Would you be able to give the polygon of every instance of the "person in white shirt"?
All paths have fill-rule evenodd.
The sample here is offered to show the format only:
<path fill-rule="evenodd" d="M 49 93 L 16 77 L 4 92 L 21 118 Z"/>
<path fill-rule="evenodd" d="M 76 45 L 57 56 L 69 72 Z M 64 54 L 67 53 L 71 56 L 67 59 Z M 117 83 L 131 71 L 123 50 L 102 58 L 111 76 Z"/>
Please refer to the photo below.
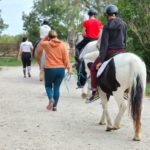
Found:
<path fill-rule="evenodd" d="M 46 36 L 47 36 L 49 32 L 51 29 L 47 20 L 44 20 L 42 25 L 40 27 L 40 39 L 42 39 Z"/>
<path fill-rule="evenodd" d="M 42 25 L 40 27 L 40 40 L 46 37 L 51 30 L 51 29 L 47 20 L 44 20 Z M 43 70 L 44 69 L 45 59 L 45 51 L 42 52 L 40 63 L 41 61 L 40 66 L 40 70 Z M 43 73 L 42 72 L 42 74 L 43 74 Z"/>
<path fill-rule="evenodd" d="M 29 77 L 31 77 L 30 70 L 31 72 L 31 56 L 33 48 L 33 46 L 31 42 L 29 41 L 28 41 L 27 37 L 23 37 L 22 42 L 21 42 L 18 56 L 18 59 L 20 55 L 21 57 L 23 68 L 24 79 L 25 77 L 26 79 L 26 70 L 27 68 L 28 76 Z"/>

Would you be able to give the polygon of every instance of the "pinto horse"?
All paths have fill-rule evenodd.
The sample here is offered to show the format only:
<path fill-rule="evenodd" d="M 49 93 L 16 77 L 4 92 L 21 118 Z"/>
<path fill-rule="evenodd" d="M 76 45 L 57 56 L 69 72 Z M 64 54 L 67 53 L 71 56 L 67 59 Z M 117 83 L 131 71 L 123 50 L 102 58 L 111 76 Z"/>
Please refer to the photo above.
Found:
<path fill-rule="evenodd" d="M 89 42 L 82 50 L 80 54 L 77 54 L 81 63 L 79 66 L 78 78 L 81 78 L 78 81 L 81 83 L 82 87 L 82 98 L 84 98 L 88 97 L 88 94 L 89 96 L 91 90 L 90 89 L 90 80 L 89 76 L 87 77 L 86 73 L 82 70 L 85 69 L 89 72 L 89 68 L 88 70 L 86 66 L 84 66 L 84 64 L 83 60 L 86 61 L 86 60 L 89 61 L 94 62 L 96 57 L 97 56 L 99 55 L 99 51 L 101 36 L 101 35 L 100 33 L 99 39 L 94 41 Z M 82 33 L 78 33 L 76 39 L 76 46 L 83 38 Z M 91 53 L 93 53 L 94 57 L 91 58 Z M 81 68 L 83 69 L 80 69 Z"/>
<path fill-rule="evenodd" d="M 98 72 L 97 76 L 98 84 L 98 88 L 101 99 L 103 111 L 99 124 L 102 125 L 106 122 L 107 126 L 106 131 L 116 130 L 120 128 L 121 120 L 126 109 L 128 104 L 133 121 L 134 133 L 135 131 L 134 135 L 133 140 L 138 141 L 141 139 L 141 122 L 142 104 L 145 92 L 146 82 L 146 75 L 147 77 L 145 63 L 136 55 L 132 53 L 122 53 L 117 55 L 116 55 L 108 60 L 107 63 L 103 63 Z M 110 96 L 113 96 L 118 105 L 119 111 L 116 117 L 113 126 L 112 123 L 111 118 L 108 109 L 108 104 Z M 128 95 L 126 100 L 124 97 L 125 94 Z M 95 53 L 91 53 L 92 56 Z M 86 63 L 85 66 L 87 67 Z"/>

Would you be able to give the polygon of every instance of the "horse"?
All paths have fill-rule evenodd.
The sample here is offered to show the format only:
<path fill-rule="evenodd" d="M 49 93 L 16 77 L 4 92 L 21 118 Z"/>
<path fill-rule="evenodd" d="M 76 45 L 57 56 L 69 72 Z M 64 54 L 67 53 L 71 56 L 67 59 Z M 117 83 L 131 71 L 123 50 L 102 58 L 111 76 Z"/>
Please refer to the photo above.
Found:
<path fill-rule="evenodd" d="M 82 98 L 86 98 L 89 97 L 90 93 L 91 95 L 91 85 L 90 70 L 90 64 L 94 63 L 95 59 L 99 56 L 99 52 L 98 49 L 96 49 L 92 52 L 87 53 L 84 55 L 82 55 L 82 52 L 81 55 L 82 57 L 79 58 L 82 60 L 82 64 L 80 64 L 84 66 L 83 69 L 85 69 L 86 75 L 87 75 L 87 79 L 85 83 L 82 88 Z"/>
<path fill-rule="evenodd" d="M 40 72 L 39 73 L 39 80 L 42 81 L 43 81 L 44 77 L 44 71 L 45 57 L 45 53 L 42 47 L 40 46 L 39 45 L 40 42 L 38 42 L 37 45 L 34 46 L 34 57 L 37 62 L 39 65 Z"/>
<path fill-rule="evenodd" d="M 44 80 L 44 72 L 45 58 L 45 52 L 43 48 L 39 45 L 40 42 L 38 43 L 37 44 L 34 48 L 35 50 L 34 49 L 35 53 L 34 51 L 34 56 L 39 65 L 40 71 L 39 76 L 39 80 L 42 81 Z M 67 42 L 63 41 L 63 42 L 65 46 L 69 53 L 70 48 L 69 44 Z"/>
<path fill-rule="evenodd" d="M 106 122 L 106 131 L 116 130 L 121 128 L 121 121 L 127 107 L 128 106 L 129 106 L 131 115 L 133 120 L 134 136 L 132 140 L 137 141 L 141 140 L 141 122 L 142 104 L 145 92 L 146 84 L 146 75 L 147 77 L 145 64 L 140 58 L 140 57 L 132 53 L 127 52 L 129 53 L 121 53 L 110 58 L 106 63 L 104 62 L 97 73 L 98 89 L 100 96 L 103 110 L 99 125 L 104 125 Z M 112 123 L 111 118 L 108 109 L 108 103 L 111 95 L 112 96 L 113 96 L 115 100 L 118 105 L 119 111 L 116 117 L 113 126 Z M 127 99 L 123 98 L 126 93 L 127 95 Z M 95 55 L 92 52 L 91 55 Z"/>
<path fill-rule="evenodd" d="M 80 64 L 79 68 L 85 69 L 84 68 L 84 63 L 83 61 L 82 61 L 83 59 L 88 61 L 89 59 L 93 61 L 90 62 L 94 62 L 95 60 L 94 56 L 92 59 L 89 54 L 94 52 L 95 57 L 98 56 L 99 52 L 99 51 L 101 36 L 102 30 L 98 39 L 99 40 L 92 41 L 87 44 L 82 50 L 80 54 L 76 54 L 79 56 L 79 60 L 82 62 L 83 62 L 83 63 Z M 81 90 L 82 88 L 82 98 L 84 98 L 88 97 L 88 94 L 89 96 L 91 90 L 89 89 L 91 89 L 90 86 L 90 80 L 89 75 L 87 78 L 86 75 L 83 71 L 83 74 L 82 72 L 80 73 L 79 71 L 78 76 L 79 78 L 82 77 L 80 78 L 84 78 L 82 79 L 86 81 L 84 82 L 81 81 L 83 86 L 82 86 Z M 76 39 L 75 44 L 76 42 L 76 46 L 83 38 L 83 37 L 82 33 L 78 33 Z M 89 68 L 88 70 L 86 66 L 85 66 L 86 71 L 89 71 Z M 83 64 L 83 68 L 82 67 Z"/>

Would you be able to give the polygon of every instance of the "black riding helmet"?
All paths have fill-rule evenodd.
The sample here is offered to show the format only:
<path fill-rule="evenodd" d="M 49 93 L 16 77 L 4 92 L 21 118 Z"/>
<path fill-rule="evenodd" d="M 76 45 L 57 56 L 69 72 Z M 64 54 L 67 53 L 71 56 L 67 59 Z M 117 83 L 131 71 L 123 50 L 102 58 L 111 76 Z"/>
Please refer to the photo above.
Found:
<path fill-rule="evenodd" d="M 43 22 L 43 25 L 48 25 L 49 24 L 48 20 L 45 19 Z"/>
<path fill-rule="evenodd" d="M 105 10 L 104 11 L 104 15 L 109 16 L 111 16 L 115 14 L 116 16 L 118 13 L 118 7 L 115 5 L 109 4 L 111 5 L 106 6 Z"/>
<path fill-rule="evenodd" d="M 88 12 L 89 17 L 90 16 L 97 15 L 98 13 L 96 9 L 94 8 L 90 8 Z"/>

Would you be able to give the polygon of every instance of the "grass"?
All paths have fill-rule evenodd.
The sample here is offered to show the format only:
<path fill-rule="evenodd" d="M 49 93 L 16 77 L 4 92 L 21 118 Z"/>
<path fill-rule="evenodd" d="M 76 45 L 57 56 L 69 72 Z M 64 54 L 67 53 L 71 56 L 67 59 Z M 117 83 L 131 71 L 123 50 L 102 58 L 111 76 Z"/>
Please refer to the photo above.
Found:
<path fill-rule="evenodd" d="M 70 56 L 70 61 L 71 63 L 75 63 L 75 60 L 74 56 Z"/>
<path fill-rule="evenodd" d="M 146 90 L 146 95 L 149 96 L 150 96 L 150 83 L 147 83 Z"/>
<path fill-rule="evenodd" d="M 18 60 L 14 57 L 0 57 L 0 66 L 20 66 L 21 64 L 21 60 Z"/>
<path fill-rule="evenodd" d="M 21 66 L 22 64 L 21 60 L 18 60 L 14 57 L 0 57 L 0 66 Z M 32 63 L 35 63 L 35 61 L 34 59 Z"/>

